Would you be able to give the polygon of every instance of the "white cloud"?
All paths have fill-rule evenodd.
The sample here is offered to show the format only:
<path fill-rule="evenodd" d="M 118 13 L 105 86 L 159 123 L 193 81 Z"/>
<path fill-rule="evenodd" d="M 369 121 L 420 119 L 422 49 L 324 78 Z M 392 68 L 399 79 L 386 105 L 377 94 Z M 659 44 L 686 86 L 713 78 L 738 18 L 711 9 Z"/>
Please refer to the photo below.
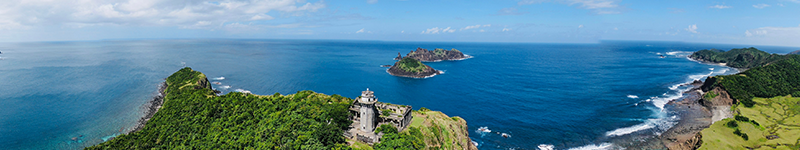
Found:
<path fill-rule="evenodd" d="M 480 32 L 484 32 L 486 31 L 482 29 L 480 30 L 478 31 Z"/>
<path fill-rule="evenodd" d="M 404 33 L 404 29 L 403 31 L 400 32 L 403 33 Z"/>
<path fill-rule="evenodd" d="M 421 34 L 431 34 L 448 33 L 452 33 L 456 31 L 450 27 L 444 28 L 435 27 L 433 28 L 427 29 L 421 32 Z"/>
<path fill-rule="evenodd" d="M 578 28 L 583 28 L 585 26 L 583 25 L 579 25 Z"/>
<path fill-rule="evenodd" d="M 175 26 L 183 28 L 222 28 L 224 24 L 262 20 L 270 20 L 275 18 L 266 14 L 272 12 L 278 12 L 285 15 L 298 16 L 313 12 L 326 7 L 324 1 L 310 2 L 303 0 L 226 0 L 222 1 L 202 0 L 89 0 L 68 1 L 47 0 L 5 0 L 0 7 L 0 29 L 6 29 L 42 26 L 87 26 L 110 25 L 135 26 Z"/>
<path fill-rule="evenodd" d="M 778 6 L 783 7 L 784 7 L 784 4 L 780 3 L 778 3 Z"/>
<path fill-rule="evenodd" d="M 776 45 L 796 46 L 800 46 L 797 41 L 797 39 L 800 39 L 800 25 L 795 27 L 763 27 L 754 29 L 750 29 L 745 31 L 745 35 L 747 39 L 754 42 L 758 42 L 759 44 Z"/>
<path fill-rule="evenodd" d="M 374 4 L 378 2 L 378 0 L 367 0 L 367 3 L 372 4 Z"/>
<path fill-rule="evenodd" d="M 767 4 L 758 4 L 756 5 L 751 5 L 755 8 L 761 9 L 771 6 Z"/>
<path fill-rule="evenodd" d="M 504 28 L 503 27 L 502 32 L 510 31 L 512 29 L 508 28 Z"/>
<path fill-rule="evenodd" d="M 722 9 L 733 8 L 731 6 L 721 5 L 713 5 L 715 6 L 711 6 L 708 8 Z"/>
<path fill-rule="evenodd" d="M 365 31 L 365 29 L 363 28 L 359 30 L 354 33 L 364 33 Z"/>
<path fill-rule="evenodd" d="M 484 25 L 479 25 L 467 26 L 459 30 L 466 30 L 475 29 L 483 27 L 490 27 L 491 25 L 492 24 L 488 24 Z"/>
<path fill-rule="evenodd" d="M 687 28 L 684 30 L 694 33 L 699 33 L 697 32 L 697 28 L 696 24 L 692 24 L 694 25 L 691 25 Z"/>
<path fill-rule="evenodd" d="M 620 0 L 523 0 L 518 2 L 518 5 L 524 5 L 535 4 L 552 1 L 562 3 L 569 5 L 580 5 L 577 7 L 591 10 L 598 14 L 617 14 L 621 13 L 620 10 L 621 7 L 617 4 Z"/>
<path fill-rule="evenodd" d="M 618 30 L 617 26 L 616 28 L 615 26 L 614 30 Z"/>
<path fill-rule="evenodd" d="M 260 15 L 256 15 L 250 18 L 250 20 L 270 20 L 274 19 L 274 17 L 267 15 L 262 15 L 258 14 Z"/>

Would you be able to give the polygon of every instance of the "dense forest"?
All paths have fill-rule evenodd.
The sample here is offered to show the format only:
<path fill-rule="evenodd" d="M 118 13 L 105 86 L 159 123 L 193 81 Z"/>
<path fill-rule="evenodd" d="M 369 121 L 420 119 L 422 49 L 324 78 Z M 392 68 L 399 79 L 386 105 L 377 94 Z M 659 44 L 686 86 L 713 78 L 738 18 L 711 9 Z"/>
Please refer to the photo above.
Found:
<path fill-rule="evenodd" d="M 787 55 L 772 54 L 750 47 L 751 48 L 732 49 L 729 51 L 724 51 L 715 49 L 707 50 L 701 50 L 696 52 L 689 56 L 689 57 L 693 59 L 715 63 L 726 63 L 728 66 L 736 68 L 750 68 L 762 66 L 770 63 L 776 61 L 787 58 Z"/>
<path fill-rule="evenodd" d="M 165 101 L 162 108 L 150 119 L 142 130 L 125 135 L 121 135 L 112 140 L 100 144 L 86 149 L 348 149 L 342 132 L 352 123 L 348 118 L 348 107 L 353 103 L 351 99 L 335 95 L 330 96 L 310 91 L 303 91 L 290 95 L 281 95 L 277 93 L 270 96 L 262 96 L 235 92 L 219 96 L 215 95 L 204 74 L 186 67 L 167 78 L 167 86 Z"/>
<path fill-rule="evenodd" d="M 761 67 L 754 67 L 738 74 L 714 77 L 710 80 L 711 84 L 722 87 L 731 94 L 732 98 L 739 100 L 741 104 L 747 107 L 751 107 L 755 104 L 751 98 L 758 97 L 768 98 L 770 97 L 790 95 L 795 96 L 800 96 L 800 55 L 777 55 L 782 59 L 772 62 Z M 746 64 L 743 66 L 751 66 L 751 64 Z"/>

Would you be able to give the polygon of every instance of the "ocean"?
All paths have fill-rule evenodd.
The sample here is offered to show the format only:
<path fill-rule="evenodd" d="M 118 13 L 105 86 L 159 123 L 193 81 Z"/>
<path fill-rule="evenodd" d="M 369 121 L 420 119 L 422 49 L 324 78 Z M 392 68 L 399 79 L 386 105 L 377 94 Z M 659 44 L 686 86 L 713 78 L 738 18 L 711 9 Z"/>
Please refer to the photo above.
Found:
<path fill-rule="evenodd" d="M 412 106 L 414 110 L 423 107 L 467 119 L 471 139 L 479 144 L 479 149 L 535 149 L 540 145 L 551 145 L 558 149 L 614 148 L 616 141 L 629 135 L 657 135 L 672 126 L 679 118 L 664 105 L 670 100 L 679 97 L 690 87 L 679 85 L 712 75 L 736 73 L 735 69 L 712 64 L 703 64 L 685 58 L 694 51 L 713 48 L 723 49 L 751 47 L 747 45 L 704 44 L 675 42 L 608 41 L 592 44 L 428 42 L 349 41 L 343 40 L 308 40 L 177 39 L 173 40 L 121 40 L 52 42 L 0 43 L 0 149 L 79 149 L 99 143 L 133 128 L 139 118 L 143 116 L 144 104 L 156 94 L 157 86 L 172 73 L 185 66 L 204 73 L 213 81 L 221 83 L 213 87 L 225 93 L 235 91 L 250 91 L 255 94 L 269 95 L 274 93 L 289 94 L 305 90 L 354 98 L 367 88 L 374 91 L 379 101 Z M 429 49 L 440 48 L 455 48 L 474 58 L 458 61 L 430 62 L 426 64 L 445 73 L 431 78 L 419 79 L 390 76 L 382 65 L 392 65 L 398 52 L 404 55 L 418 47 Z M 799 48 L 756 46 L 766 52 L 785 53 Z M 492 133 L 478 132 L 480 127 L 491 129 Z M 496 133 L 506 133 L 512 136 L 505 138 Z"/>

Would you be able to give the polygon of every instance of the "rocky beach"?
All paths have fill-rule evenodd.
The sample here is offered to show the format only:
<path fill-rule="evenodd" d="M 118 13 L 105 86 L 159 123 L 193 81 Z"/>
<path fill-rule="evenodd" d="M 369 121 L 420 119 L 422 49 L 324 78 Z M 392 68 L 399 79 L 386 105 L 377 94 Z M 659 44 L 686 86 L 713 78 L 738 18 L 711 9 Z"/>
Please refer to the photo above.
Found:
<path fill-rule="evenodd" d="M 146 104 L 142 106 L 144 111 L 144 116 L 138 120 L 136 125 L 133 129 L 128 131 L 124 131 L 123 134 L 127 134 L 129 133 L 138 131 L 143 129 L 148 121 L 150 120 L 163 104 L 166 93 L 165 92 L 167 86 L 166 82 L 162 82 L 158 87 L 158 93 L 149 101 Z"/>

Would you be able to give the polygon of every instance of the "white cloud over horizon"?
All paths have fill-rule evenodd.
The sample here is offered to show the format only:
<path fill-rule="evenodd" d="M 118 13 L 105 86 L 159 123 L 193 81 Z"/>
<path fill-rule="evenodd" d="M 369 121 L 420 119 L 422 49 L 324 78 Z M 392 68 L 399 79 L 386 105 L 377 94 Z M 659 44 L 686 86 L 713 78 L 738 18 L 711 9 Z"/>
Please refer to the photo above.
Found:
<path fill-rule="evenodd" d="M 174 26 L 182 28 L 218 28 L 228 24 L 250 21 L 271 20 L 275 18 L 265 13 L 276 11 L 283 15 L 295 16 L 303 15 L 308 12 L 313 12 L 326 7 L 323 1 L 313 2 L 306 2 L 302 0 L 263 0 L 259 1 L 243 0 L 217 1 L 173 0 L 82 0 L 78 2 L 68 1 L 39 0 L 11 0 L 0 6 L 0 29 L 16 29 L 40 26 L 65 26 L 78 27 L 112 25 L 121 26 Z"/>
<path fill-rule="evenodd" d="M 691 25 L 687 28 L 685 30 L 690 32 L 693 33 L 698 33 L 697 30 L 698 29 L 696 25 L 697 24 L 692 24 L 694 25 Z"/>
<path fill-rule="evenodd" d="M 455 32 L 455 29 L 451 29 L 451 27 L 444 28 L 434 27 L 435 28 L 430 28 L 425 30 L 420 33 L 423 34 L 432 34 L 447 33 L 451 33 Z"/>

